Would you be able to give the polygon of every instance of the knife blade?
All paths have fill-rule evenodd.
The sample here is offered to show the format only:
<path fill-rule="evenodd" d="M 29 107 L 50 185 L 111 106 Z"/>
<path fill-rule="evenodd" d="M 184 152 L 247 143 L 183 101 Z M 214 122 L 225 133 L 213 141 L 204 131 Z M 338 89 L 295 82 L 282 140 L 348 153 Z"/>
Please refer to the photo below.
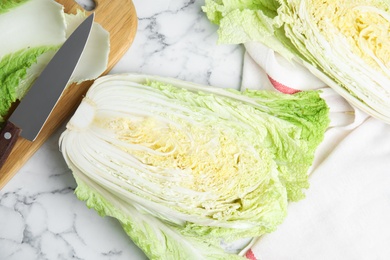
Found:
<path fill-rule="evenodd" d="M 91 31 L 94 19 L 94 13 L 93 13 L 81 23 L 60 48 L 36 80 L 25 96 L 6 122 L 0 132 L 0 169 L 9 155 L 19 136 L 21 136 L 30 141 L 34 141 L 47 120 L 69 81 L 76 67 L 85 47 Z"/>

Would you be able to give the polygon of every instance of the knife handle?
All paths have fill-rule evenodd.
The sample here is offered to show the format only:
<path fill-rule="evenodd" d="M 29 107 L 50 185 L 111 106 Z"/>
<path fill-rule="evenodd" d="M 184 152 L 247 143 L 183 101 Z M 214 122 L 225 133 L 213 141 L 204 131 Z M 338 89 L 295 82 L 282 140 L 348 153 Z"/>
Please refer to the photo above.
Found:
<path fill-rule="evenodd" d="M 1 169 L 13 148 L 20 134 L 21 131 L 22 130 L 10 122 L 8 120 L 3 127 L 0 132 L 0 169 Z"/>

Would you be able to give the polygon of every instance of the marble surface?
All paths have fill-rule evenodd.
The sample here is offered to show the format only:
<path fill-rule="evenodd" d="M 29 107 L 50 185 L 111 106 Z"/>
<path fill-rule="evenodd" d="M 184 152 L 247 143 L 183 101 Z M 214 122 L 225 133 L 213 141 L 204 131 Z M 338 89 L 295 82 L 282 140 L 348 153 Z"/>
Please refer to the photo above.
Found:
<path fill-rule="evenodd" d="M 130 241 L 116 220 L 108 217 L 102 218 L 94 211 L 87 208 L 83 202 L 77 200 L 73 193 L 76 185 L 71 173 L 67 168 L 58 147 L 58 139 L 64 127 L 55 133 L 18 173 L 0 192 L 0 259 L 14 260 L 47 259 L 130 259 L 135 260 L 146 259 L 142 252 Z M 174 77 L 185 80 L 220 87 L 239 88 L 242 74 L 243 47 L 235 45 L 217 45 L 217 27 L 208 22 L 201 8 L 205 1 L 183 0 L 133 0 L 139 20 L 137 35 L 133 44 L 127 53 L 113 69 L 110 73 L 134 72 Z"/>

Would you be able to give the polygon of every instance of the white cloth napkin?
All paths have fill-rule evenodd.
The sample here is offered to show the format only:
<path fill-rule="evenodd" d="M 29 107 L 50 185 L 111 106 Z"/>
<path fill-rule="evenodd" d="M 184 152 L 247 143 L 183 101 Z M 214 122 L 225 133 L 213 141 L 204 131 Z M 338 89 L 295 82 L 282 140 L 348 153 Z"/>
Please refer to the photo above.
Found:
<path fill-rule="evenodd" d="M 284 222 L 276 231 L 261 238 L 246 253 L 246 258 L 264 260 L 319 260 L 323 259 L 344 260 L 390 259 L 390 125 L 381 122 L 350 106 L 345 100 L 302 67 L 288 62 L 260 43 L 245 44 L 246 50 L 243 71 L 242 89 L 271 89 L 291 94 L 298 90 L 323 89 L 322 95 L 330 107 L 331 126 L 326 132 L 324 140 L 317 150 L 315 160 L 309 172 L 310 187 L 304 200 L 290 204 L 287 217 Z"/>

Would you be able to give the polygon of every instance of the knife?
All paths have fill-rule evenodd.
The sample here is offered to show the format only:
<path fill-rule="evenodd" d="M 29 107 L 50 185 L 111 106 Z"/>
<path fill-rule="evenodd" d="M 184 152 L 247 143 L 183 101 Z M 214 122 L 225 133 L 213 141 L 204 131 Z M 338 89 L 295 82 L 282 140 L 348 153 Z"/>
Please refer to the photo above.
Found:
<path fill-rule="evenodd" d="M 80 58 L 90 34 L 94 19 L 94 12 L 89 17 L 82 22 L 65 42 L 50 61 L 17 107 L 3 126 L 0 132 L 0 169 L 4 164 L 16 142 L 19 136 L 31 141 L 34 141 L 48 118 L 69 81 Z"/>

